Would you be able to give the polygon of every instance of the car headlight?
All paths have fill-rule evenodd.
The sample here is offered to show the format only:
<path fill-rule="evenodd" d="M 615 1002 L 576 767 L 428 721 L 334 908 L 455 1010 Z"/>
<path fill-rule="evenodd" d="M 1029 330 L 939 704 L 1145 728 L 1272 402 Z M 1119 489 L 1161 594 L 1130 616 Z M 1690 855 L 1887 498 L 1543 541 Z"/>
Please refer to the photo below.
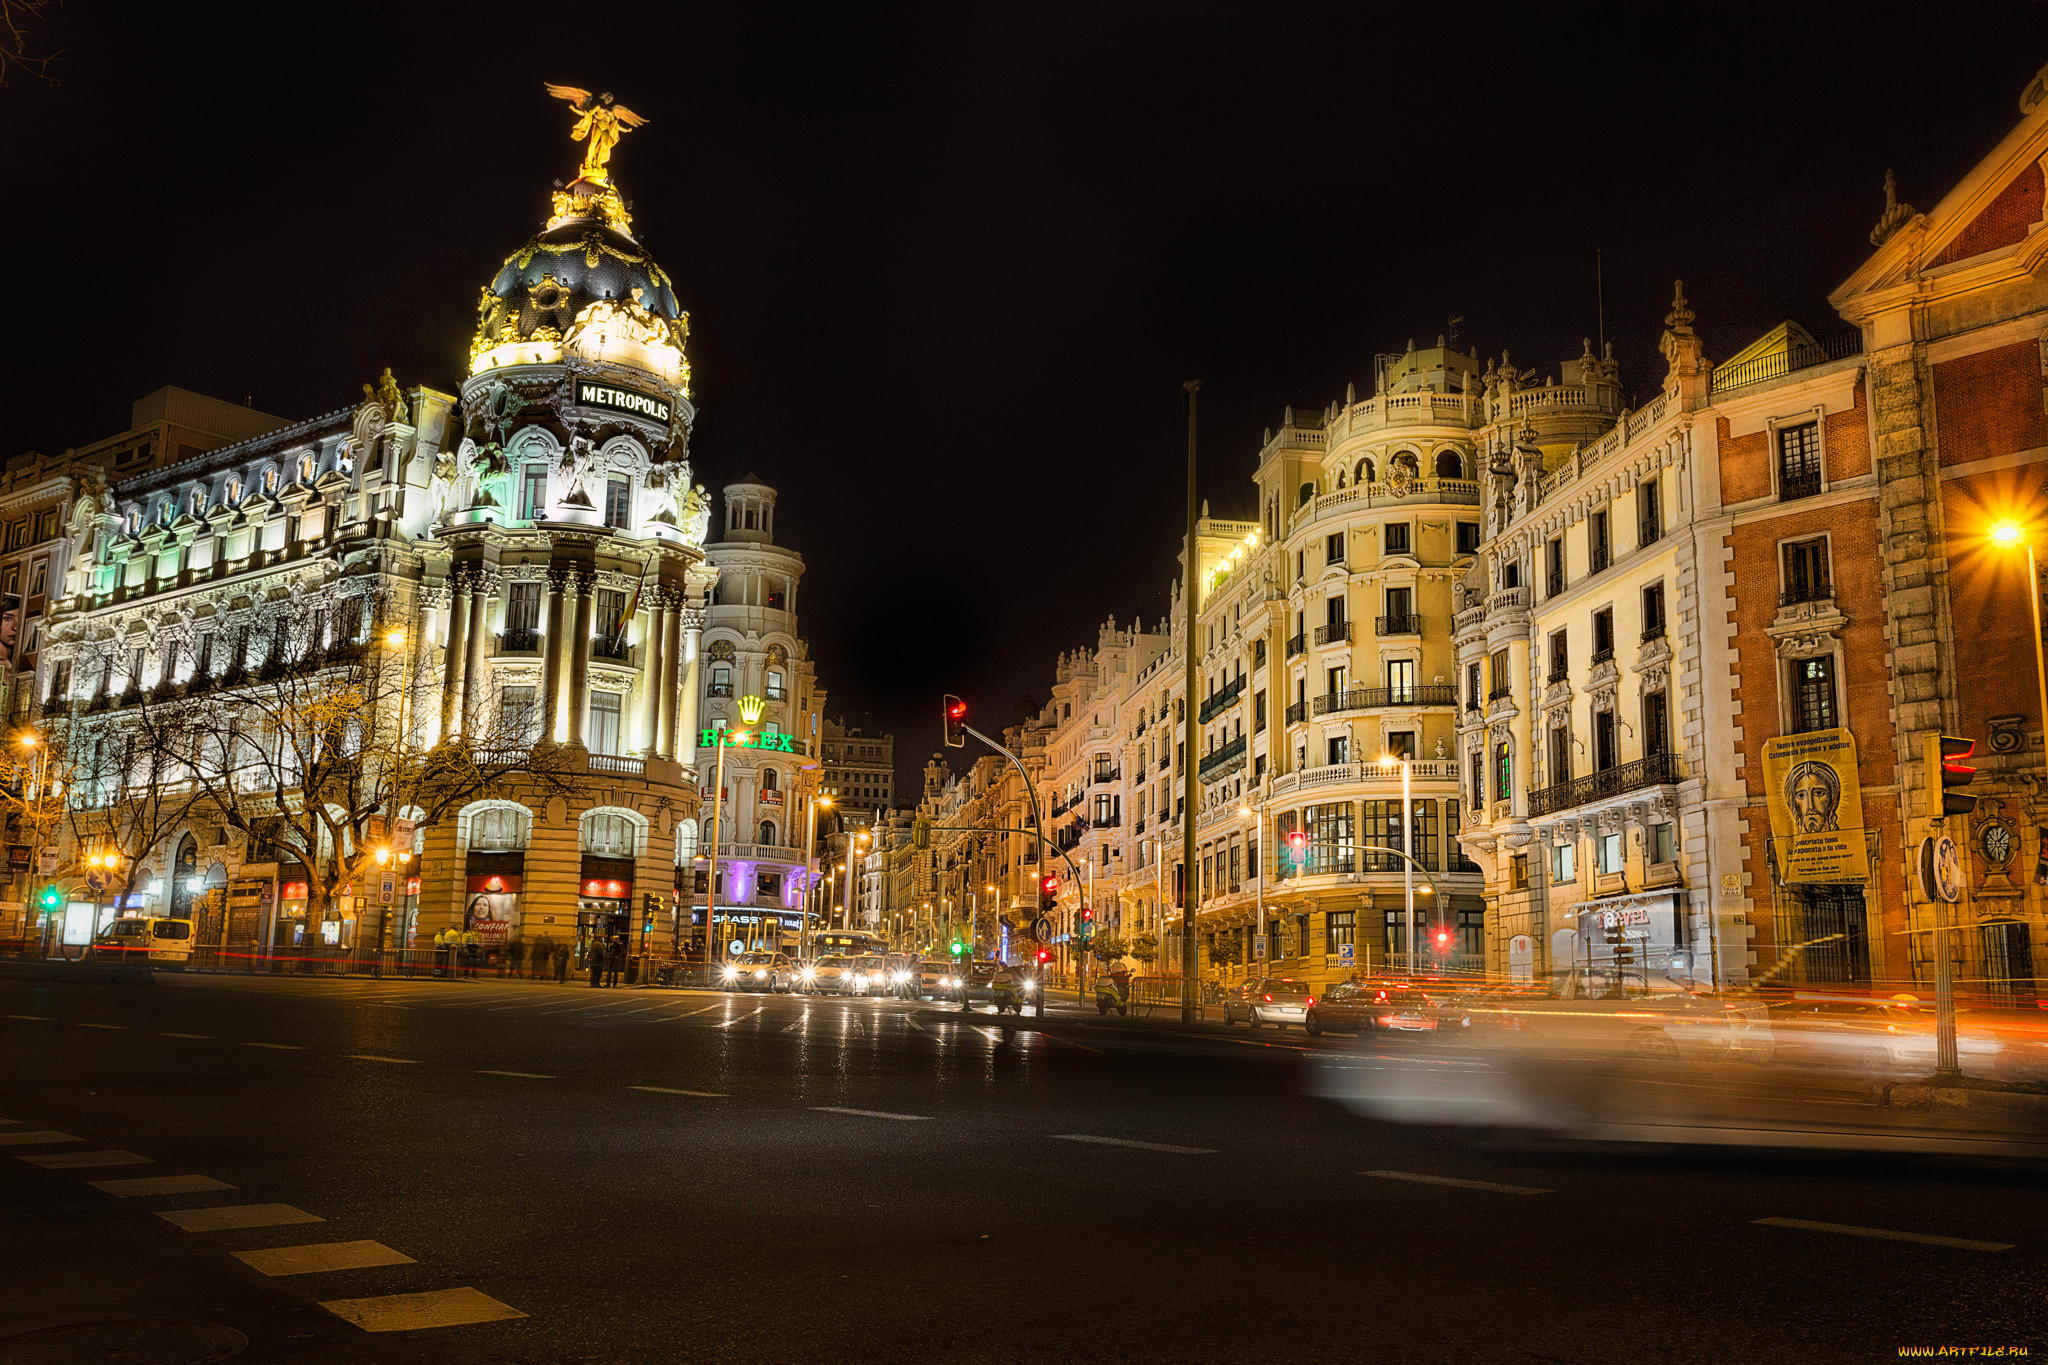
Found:
<path fill-rule="evenodd" d="M 723 978 L 727 980 L 732 980 L 737 978 L 738 973 L 735 968 L 728 967 L 723 970 Z"/>
<path fill-rule="evenodd" d="M 899 971 L 894 973 L 892 979 L 895 984 L 902 984 L 908 981 L 908 972 Z"/>
<path fill-rule="evenodd" d="M 802 979 L 807 981 L 814 980 L 816 975 L 815 969 L 806 967 L 801 973 Z"/>
<path fill-rule="evenodd" d="M 1035 989 L 1035 982 L 1027 980 L 1021 983 L 1022 992 L 1029 993 Z"/>
<path fill-rule="evenodd" d="M 757 970 L 753 973 L 756 980 L 765 979 L 767 975 L 766 970 Z"/>

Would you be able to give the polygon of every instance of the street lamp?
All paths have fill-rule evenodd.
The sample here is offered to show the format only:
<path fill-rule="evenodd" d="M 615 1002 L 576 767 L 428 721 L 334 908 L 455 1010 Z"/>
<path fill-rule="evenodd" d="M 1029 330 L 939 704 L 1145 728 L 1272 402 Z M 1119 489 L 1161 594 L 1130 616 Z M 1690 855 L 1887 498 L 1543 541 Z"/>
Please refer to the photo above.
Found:
<path fill-rule="evenodd" d="M 818 808 L 830 808 L 833 804 L 833 797 L 815 793 L 807 806 L 806 854 L 805 858 L 806 876 L 805 900 L 800 931 L 799 956 L 806 961 L 810 959 L 809 932 L 812 905 L 820 900 L 818 893 L 820 880 L 814 858 L 814 846 Z"/>
<path fill-rule="evenodd" d="M 1255 818 L 1253 841 L 1255 849 L 1259 850 L 1255 864 L 1250 870 L 1254 878 L 1256 903 L 1257 938 L 1268 942 L 1267 961 L 1271 961 L 1272 953 L 1263 907 L 1263 864 L 1265 844 L 1265 813 L 1270 797 L 1261 797 L 1255 810 L 1249 799 L 1241 803 L 1237 813 L 1243 818 Z"/>
<path fill-rule="evenodd" d="M 715 909 L 718 890 L 718 862 L 720 829 L 724 790 L 724 773 L 726 754 L 729 747 L 746 743 L 750 736 L 744 731 L 731 732 L 721 728 L 714 731 L 717 741 L 717 761 L 715 767 L 712 817 L 709 845 L 705 939 L 705 965 L 708 985 L 716 982 L 713 975 L 715 946 Z"/>
<path fill-rule="evenodd" d="M 1384 753 L 1379 765 L 1400 764 L 1402 786 L 1401 817 L 1401 850 L 1408 856 L 1403 859 L 1404 883 L 1404 931 L 1408 975 L 1414 977 L 1417 959 L 1415 935 L 1413 842 L 1411 835 L 1413 812 L 1410 795 L 1412 763 L 1407 756 Z"/>
<path fill-rule="evenodd" d="M 2028 600 L 2032 629 L 2032 641 L 2044 730 L 2048 730 L 2048 668 L 2044 668 L 2038 561 L 2033 539 L 2019 523 L 2008 519 L 1996 523 L 1991 529 L 1989 535 L 1994 544 L 2002 548 L 2010 548 L 2023 543 L 2026 549 L 2029 578 Z"/>

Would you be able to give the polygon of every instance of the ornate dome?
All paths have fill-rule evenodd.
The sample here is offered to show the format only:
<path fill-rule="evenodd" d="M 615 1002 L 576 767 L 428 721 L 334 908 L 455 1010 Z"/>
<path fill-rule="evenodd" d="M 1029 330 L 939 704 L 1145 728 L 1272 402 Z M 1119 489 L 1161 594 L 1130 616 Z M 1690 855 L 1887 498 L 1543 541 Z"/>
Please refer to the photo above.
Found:
<path fill-rule="evenodd" d="M 590 341 L 613 350 L 628 335 L 646 356 L 642 362 L 680 389 L 687 386 L 687 363 L 682 359 L 688 334 L 688 316 L 679 308 L 666 273 L 631 236 L 596 217 L 558 216 L 510 258 L 480 295 L 478 328 L 471 346 L 471 374 L 512 364 L 558 362 L 564 350 L 589 352 L 577 343 L 579 334 L 599 328 Z M 633 357 L 603 353 L 589 358 L 635 363 Z"/>

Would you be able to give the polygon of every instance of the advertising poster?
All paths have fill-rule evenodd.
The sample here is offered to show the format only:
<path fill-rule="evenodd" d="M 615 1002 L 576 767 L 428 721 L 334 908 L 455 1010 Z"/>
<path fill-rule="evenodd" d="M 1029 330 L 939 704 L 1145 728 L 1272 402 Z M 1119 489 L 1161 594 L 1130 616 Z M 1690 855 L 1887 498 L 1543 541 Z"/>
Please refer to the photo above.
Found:
<path fill-rule="evenodd" d="M 465 928 L 478 933 L 485 949 L 502 949 L 508 944 L 518 912 L 519 877 L 506 875 L 469 876 Z"/>
<path fill-rule="evenodd" d="M 1780 881 L 1789 884 L 1858 882 L 1868 880 L 1869 870 L 1855 742 L 1849 730 L 1838 728 L 1767 739 L 1763 755 L 1767 798 L 1778 857 Z"/>

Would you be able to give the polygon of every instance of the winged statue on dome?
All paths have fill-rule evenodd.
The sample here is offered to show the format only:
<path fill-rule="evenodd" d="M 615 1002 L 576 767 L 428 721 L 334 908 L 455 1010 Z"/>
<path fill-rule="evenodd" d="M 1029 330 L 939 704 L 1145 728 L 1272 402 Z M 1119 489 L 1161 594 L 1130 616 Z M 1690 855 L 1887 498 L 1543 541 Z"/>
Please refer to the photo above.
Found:
<path fill-rule="evenodd" d="M 578 116 L 570 134 L 573 140 L 587 143 L 579 174 L 581 179 L 601 185 L 608 181 L 608 161 L 623 132 L 643 126 L 648 120 L 616 102 L 611 91 L 595 95 L 580 88 L 544 83 L 548 94 L 569 103 Z"/>

